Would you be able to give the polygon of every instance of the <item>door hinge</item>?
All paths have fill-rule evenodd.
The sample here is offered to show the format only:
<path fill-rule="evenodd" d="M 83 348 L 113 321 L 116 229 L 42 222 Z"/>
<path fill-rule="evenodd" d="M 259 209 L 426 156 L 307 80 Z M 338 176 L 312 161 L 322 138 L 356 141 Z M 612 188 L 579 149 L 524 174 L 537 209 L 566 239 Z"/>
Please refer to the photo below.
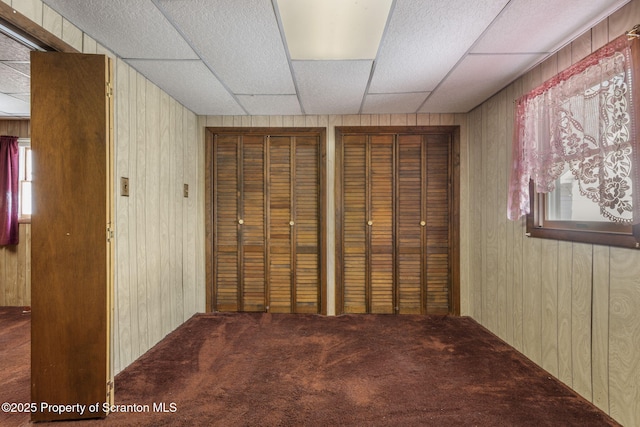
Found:
<path fill-rule="evenodd" d="M 113 88 L 111 82 L 106 82 L 106 96 L 110 98 L 113 96 Z"/>
<path fill-rule="evenodd" d="M 106 385 L 107 387 L 106 394 L 106 398 L 105 402 L 109 403 L 109 406 L 113 405 L 114 401 L 114 384 L 113 380 L 109 380 Z"/>
<path fill-rule="evenodd" d="M 114 231 L 110 225 L 107 225 L 107 242 L 111 242 L 113 240 L 114 236 Z"/>

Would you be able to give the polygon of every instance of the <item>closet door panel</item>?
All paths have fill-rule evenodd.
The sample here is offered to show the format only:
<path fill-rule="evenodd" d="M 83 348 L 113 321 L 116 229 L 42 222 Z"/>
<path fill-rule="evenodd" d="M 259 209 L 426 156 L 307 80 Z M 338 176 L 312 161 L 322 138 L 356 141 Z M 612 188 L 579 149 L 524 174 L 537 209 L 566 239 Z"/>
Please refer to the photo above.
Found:
<path fill-rule="evenodd" d="M 337 218 L 337 290 L 336 308 L 339 313 L 355 313 L 444 314 L 456 312 L 452 294 L 457 271 L 451 257 L 457 257 L 458 249 L 452 237 L 456 231 L 454 209 L 456 209 L 453 158 L 458 143 L 456 129 L 452 127 L 338 127 L 336 131 L 338 178 L 337 206 L 339 210 Z"/>
<path fill-rule="evenodd" d="M 318 313 L 321 309 L 321 292 L 323 287 L 322 244 L 324 229 L 320 213 L 324 205 L 321 177 L 323 173 L 323 133 L 318 129 L 307 130 L 272 128 L 208 128 L 211 144 L 207 146 L 211 167 L 209 174 L 211 193 L 212 214 L 206 226 L 211 232 L 211 262 L 206 266 L 212 280 L 210 298 L 212 309 L 222 311 L 254 311 Z"/>
<path fill-rule="evenodd" d="M 398 267 L 398 302 L 399 314 L 422 313 L 422 292 L 423 274 L 422 267 L 423 227 L 421 227 L 423 198 L 422 159 L 422 137 L 418 135 L 398 135 L 398 148 L 399 156 L 398 160 L 397 205 L 397 238 L 396 242 L 398 253 L 397 261 Z"/>
<path fill-rule="evenodd" d="M 371 136 L 369 159 L 369 218 L 368 225 L 370 248 L 370 262 L 369 266 L 370 276 L 370 296 L 369 313 L 394 313 L 394 247 L 393 243 L 394 227 L 394 204 L 393 195 L 394 173 L 394 139 L 392 135 Z"/>
<path fill-rule="evenodd" d="M 224 311 L 238 311 L 239 258 L 238 254 L 239 224 L 238 187 L 238 166 L 239 136 L 217 136 L 214 146 L 214 221 L 215 226 L 214 235 L 214 272 L 217 310 Z"/>
<path fill-rule="evenodd" d="M 367 156 L 366 145 L 367 137 L 362 135 L 344 137 L 343 154 L 343 238 L 343 313 L 367 313 L 366 290 L 368 278 L 366 270 L 367 262 L 367 213 L 366 209 L 367 203 Z"/>
<path fill-rule="evenodd" d="M 242 208 L 241 217 L 243 222 L 240 227 L 241 233 L 241 271 L 240 280 L 242 293 L 241 306 L 241 311 L 265 311 L 266 306 L 265 295 L 265 198 L 264 153 L 265 145 L 263 136 L 243 136 L 242 141 L 242 170 L 241 177 L 242 185 L 241 198 Z"/>
<path fill-rule="evenodd" d="M 293 269 L 292 262 L 292 227 L 290 223 L 293 219 L 291 206 L 292 190 L 291 147 L 291 137 L 270 137 L 269 144 L 269 232 L 268 240 L 269 244 L 269 312 L 292 312 L 292 273 Z"/>
<path fill-rule="evenodd" d="M 427 303 L 427 314 L 445 314 L 449 312 L 450 300 L 449 292 L 450 286 L 450 271 L 449 248 L 451 244 L 449 224 L 450 201 L 450 145 L 447 135 L 432 135 L 427 137 L 426 146 L 427 153 L 426 160 L 427 185 L 426 206 L 426 228 L 427 232 L 425 245 L 426 251 Z"/>
<path fill-rule="evenodd" d="M 319 234 L 320 230 L 319 212 L 320 200 L 319 171 L 319 142 L 317 137 L 295 137 L 295 162 L 294 201 L 295 213 L 294 217 L 295 227 L 295 270 L 294 274 L 295 290 L 295 312 L 302 313 L 318 313 L 319 291 L 321 287 L 319 274 L 320 262 Z"/>
<path fill-rule="evenodd" d="M 112 340 L 111 317 L 113 310 L 113 189 L 113 102 L 105 89 L 111 87 L 112 64 L 107 56 L 33 51 L 31 55 L 31 129 L 33 157 L 33 212 L 31 230 L 32 257 L 31 262 L 31 400 L 37 407 L 31 413 L 31 421 L 49 421 L 105 417 L 102 402 L 113 404 L 113 385 L 110 344 Z M 67 410 L 61 412 L 46 410 L 40 404 L 46 402 Z M 100 401 L 98 411 L 78 411 L 78 406 L 86 407 Z"/>

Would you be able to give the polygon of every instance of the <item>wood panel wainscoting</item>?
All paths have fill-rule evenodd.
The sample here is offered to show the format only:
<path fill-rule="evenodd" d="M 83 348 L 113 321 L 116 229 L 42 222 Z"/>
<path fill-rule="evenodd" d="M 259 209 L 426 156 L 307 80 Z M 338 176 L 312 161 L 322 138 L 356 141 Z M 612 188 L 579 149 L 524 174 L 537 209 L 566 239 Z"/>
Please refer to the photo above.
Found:
<path fill-rule="evenodd" d="M 336 313 L 450 314 L 459 314 L 459 165 L 459 127 L 336 127 Z"/>
<path fill-rule="evenodd" d="M 325 227 L 322 213 L 325 209 L 325 128 L 207 128 L 206 202 L 207 210 L 207 311 L 236 311 L 302 313 L 326 313 L 325 290 L 326 286 L 325 239 Z"/>

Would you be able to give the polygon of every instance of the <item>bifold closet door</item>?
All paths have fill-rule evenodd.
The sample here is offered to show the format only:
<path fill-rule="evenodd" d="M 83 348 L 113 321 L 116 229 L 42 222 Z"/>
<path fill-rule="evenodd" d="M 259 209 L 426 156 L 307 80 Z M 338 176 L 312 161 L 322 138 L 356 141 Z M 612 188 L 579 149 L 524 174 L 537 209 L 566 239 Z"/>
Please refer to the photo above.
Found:
<path fill-rule="evenodd" d="M 358 135 L 345 137 L 344 152 L 344 181 L 343 185 L 344 203 L 344 256 L 344 311 L 348 313 L 394 313 L 394 265 L 393 242 L 393 163 L 394 151 L 393 136 L 378 136 Z"/>
<path fill-rule="evenodd" d="M 338 148 L 341 188 L 339 193 L 338 244 L 338 265 L 339 313 L 392 313 L 409 314 L 449 312 L 450 266 L 450 227 L 451 193 L 450 178 L 451 140 L 448 134 L 386 134 L 347 133 L 339 135 Z"/>
<path fill-rule="evenodd" d="M 220 136 L 216 140 L 214 149 L 215 165 L 215 184 L 214 198 L 216 207 L 214 211 L 216 228 L 215 237 L 215 264 L 217 292 L 217 309 L 223 311 L 264 311 L 266 306 L 265 295 L 265 223 L 264 208 L 265 204 L 264 177 L 264 144 L 261 137 Z"/>
<path fill-rule="evenodd" d="M 243 135 L 215 135 L 213 151 L 213 271 L 215 302 L 213 309 L 222 311 L 318 312 L 320 308 L 320 240 L 319 137 L 277 136 L 247 134 Z"/>
<path fill-rule="evenodd" d="M 107 417 L 102 402 L 113 403 L 113 381 L 111 365 L 111 317 L 113 310 L 113 138 L 112 66 L 111 60 L 107 56 L 51 52 L 31 52 L 31 132 L 34 171 L 33 188 L 31 291 L 31 400 L 37 407 L 30 413 L 33 422 Z M 53 411 L 40 403 L 56 404 L 67 411 Z M 79 411 L 80 406 L 87 407 L 100 402 L 97 411 Z"/>

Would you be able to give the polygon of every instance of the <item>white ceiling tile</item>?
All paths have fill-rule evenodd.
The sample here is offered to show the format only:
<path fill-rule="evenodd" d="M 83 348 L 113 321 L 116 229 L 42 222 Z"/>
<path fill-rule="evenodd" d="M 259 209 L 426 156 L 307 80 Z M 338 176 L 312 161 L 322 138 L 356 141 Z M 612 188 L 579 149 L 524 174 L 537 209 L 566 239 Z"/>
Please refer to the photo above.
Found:
<path fill-rule="evenodd" d="M 30 80 L 24 73 L 20 72 L 4 63 L 0 62 L 0 92 L 7 93 L 28 93 L 30 90 Z"/>
<path fill-rule="evenodd" d="M 293 67 L 303 107 L 306 114 L 358 114 L 371 71 L 372 61 L 293 61 Z"/>
<path fill-rule="evenodd" d="M 362 113 L 367 114 L 407 113 L 415 113 L 424 101 L 429 93 L 427 92 L 420 92 L 418 93 L 394 94 L 368 94 L 366 96 Z"/>
<path fill-rule="evenodd" d="M 302 113 L 298 99 L 296 95 L 237 95 L 238 100 L 250 115 L 300 115 Z"/>
<path fill-rule="evenodd" d="M 433 89 L 466 52 L 509 0 L 485 0 L 481 2 L 474 0 L 397 0 L 393 14 L 380 48 L 371 85 L 370 91 L 376 93 L 400 93 L 429 91 Z"/>
<path fill-rule="evenodd" d="M 28 117 L 30 114 L 30 103 L 12 96 L 0 93 L 0 116 L 5 116 Z"/>
<path fill-rule="evenodd" d="M 239 1 L 217 0 L 156 0 L 191 42 L 204 61 L 214 68 L 219 78 L 236 94 L 294 94 L 295 90 L 273 6 L 269 0 L 243 0 Z"/>
<path fill-rule="evenodd" d="M 151 81 L 160 87 L 190 110 L 199 115 L 241 115 L 246 113 L 201 61 L 173 61 L 151 60 L 129 60 L 128 63 Z"/>
<path fill-rule="evenodd" d="M 30 57 L 30 49 L 24 45 L 7 36 L 3 33 L 0 33 L 0 60 L 28 61 Z"/>
<path fill-rule="evenodd" d="M 525 54 L 517 55 L 471 55 L 465 58 L 447 78 L 429 97 L 427 101 L 419 111 L 425 113 L 463 113 L 469 111 L 499 91 L 520 75 L 522 69 L 526 69 L 542 59 L 545 55 L 535 54 Z"/>
<path fill-rule="evenodd" d="M 559 48 L 569 40 L 574 38 L 609 14 L 628 2 L 628 0 L 561 0 L 512 0 L 504 11 L 473 48 L 473 53 L 521 53 L 552 52 Z"/>
<path fill-rule="evenodd" d="M 44 0 L 44 2 L 97 41 L 102 45 L 107 47 L 122 58 L 197 59 L 196 55 L 187 43 L 150 0 Z"/>

